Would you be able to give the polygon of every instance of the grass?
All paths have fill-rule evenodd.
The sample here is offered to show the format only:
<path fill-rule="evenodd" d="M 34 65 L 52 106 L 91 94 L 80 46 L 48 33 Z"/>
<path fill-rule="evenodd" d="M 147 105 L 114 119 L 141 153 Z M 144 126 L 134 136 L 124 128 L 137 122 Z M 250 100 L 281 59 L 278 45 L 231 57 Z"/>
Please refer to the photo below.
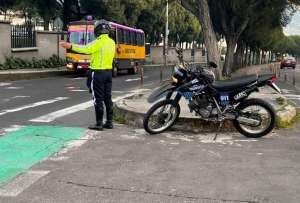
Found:
<path fill-rule="evenodd" d="M 281 106 L 286 104 L 286 100 L 282 97 L 280 97 L 276 98 L 276 100 L 277 104 Z"/>
<path fill-rule="evenodd" d="M 281 128 L 290 129 L 295 127 L 295 123 L 299 121 L 300 119 L 300 112 L 297 112 L 296 116 L 289 122 L 283 121 L 282 120 L 280 117 L 276 116 L 276 126 L 277 128 Z"/>
<path fill-rule="evenodd" d="M 118 123 L 122 124 L 126 124 L 126 120 L 122 113 L 121 112 L 120 113 L 118 109 L 114 108 L 113 113 L 113 120 Z"/>

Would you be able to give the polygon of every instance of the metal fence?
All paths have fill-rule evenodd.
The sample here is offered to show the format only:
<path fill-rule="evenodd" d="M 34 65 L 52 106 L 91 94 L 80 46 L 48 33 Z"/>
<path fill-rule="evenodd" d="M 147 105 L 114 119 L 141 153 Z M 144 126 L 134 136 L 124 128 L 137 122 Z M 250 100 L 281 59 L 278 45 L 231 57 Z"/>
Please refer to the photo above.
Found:
<path fill-rule="evenodd" d="M 11 44 L 12 48 L 25 48 L 36 47 L 36 37 L 35 26 L 30 23 L 26 23 L 23 25 L 16 25 L 12 26 L 11 33 Z"/>

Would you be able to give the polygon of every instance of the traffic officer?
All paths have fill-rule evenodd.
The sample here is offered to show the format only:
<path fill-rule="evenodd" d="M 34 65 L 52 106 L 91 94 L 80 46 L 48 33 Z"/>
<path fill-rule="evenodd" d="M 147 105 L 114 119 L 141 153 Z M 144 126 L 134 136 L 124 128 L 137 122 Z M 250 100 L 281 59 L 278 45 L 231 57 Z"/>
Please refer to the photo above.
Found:
<path fill-rule="evenodd" d="M 91 55 L 91 59 L 90 68 L 88 75 L 87 84 L 92 94 L 95 110 L 96 120 L 96 124 L 88 127 L 90 129 L 103 131 L 103 127 L 109 129 L 113 129 L 113 124 L 112 120 L 113 114 L 112 106 L 113 108 L 112 97 L 112 69 L 116 46 L 114 40 L 109 37 L 110 26 L 108 22 L 104 20 L 99 20 L 101 21 L 96 21 L 94 31 L 95 35 L 97 39 L 91 43 L 84 46 L 62 42 L 61 45 L 64 48 L 69 49 L 78 53 L 89 54 Z M 104 110 L 103 106 L 103 102 L 105 103 L 107 119 L 105 124 L 103 126 L 103 114 Z"/>

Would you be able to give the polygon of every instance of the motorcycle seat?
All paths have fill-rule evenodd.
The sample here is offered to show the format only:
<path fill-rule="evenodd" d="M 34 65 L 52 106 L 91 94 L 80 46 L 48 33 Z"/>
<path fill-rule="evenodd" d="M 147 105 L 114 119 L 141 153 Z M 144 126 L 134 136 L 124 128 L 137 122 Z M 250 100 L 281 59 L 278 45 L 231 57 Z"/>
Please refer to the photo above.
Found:
<path fill-rule="evenodd" d="M 264 75 L 259 75 L 258 80 L 259 84 L 261 82 L 264 82 L 271 79 L 271 78 L 275 76 L 274 74 L 262 74 Z"/>
<path fill-rule="evenodd" d="M 251 76 L 246 76 L 233 79 L 229 80 L 219 81 L 215 81 L 212 85 L 214 88 L 220 91 L 231 91 L 239 88 L 242 87 L 249 85 L 257 81 L 257 76 L 255 75 L 249 75 Z"/>

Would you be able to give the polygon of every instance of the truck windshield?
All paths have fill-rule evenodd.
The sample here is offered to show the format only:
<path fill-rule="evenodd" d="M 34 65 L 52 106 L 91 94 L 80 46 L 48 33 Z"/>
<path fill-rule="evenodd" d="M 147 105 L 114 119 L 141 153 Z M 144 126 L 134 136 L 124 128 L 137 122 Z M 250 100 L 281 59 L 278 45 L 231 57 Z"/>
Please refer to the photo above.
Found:
<path fill-rule="evenodd" d="M 73 32 L 69 32 L 69 42 L 75 44 L 81 45 L 85 45 L 93 41 L 94 40 L 95 40 L 94 32 L 90 32 L 90 31 L 87 32 L 83 31 L 85 32 L 77 31 L 75 32 L 71 31 Z"/>

